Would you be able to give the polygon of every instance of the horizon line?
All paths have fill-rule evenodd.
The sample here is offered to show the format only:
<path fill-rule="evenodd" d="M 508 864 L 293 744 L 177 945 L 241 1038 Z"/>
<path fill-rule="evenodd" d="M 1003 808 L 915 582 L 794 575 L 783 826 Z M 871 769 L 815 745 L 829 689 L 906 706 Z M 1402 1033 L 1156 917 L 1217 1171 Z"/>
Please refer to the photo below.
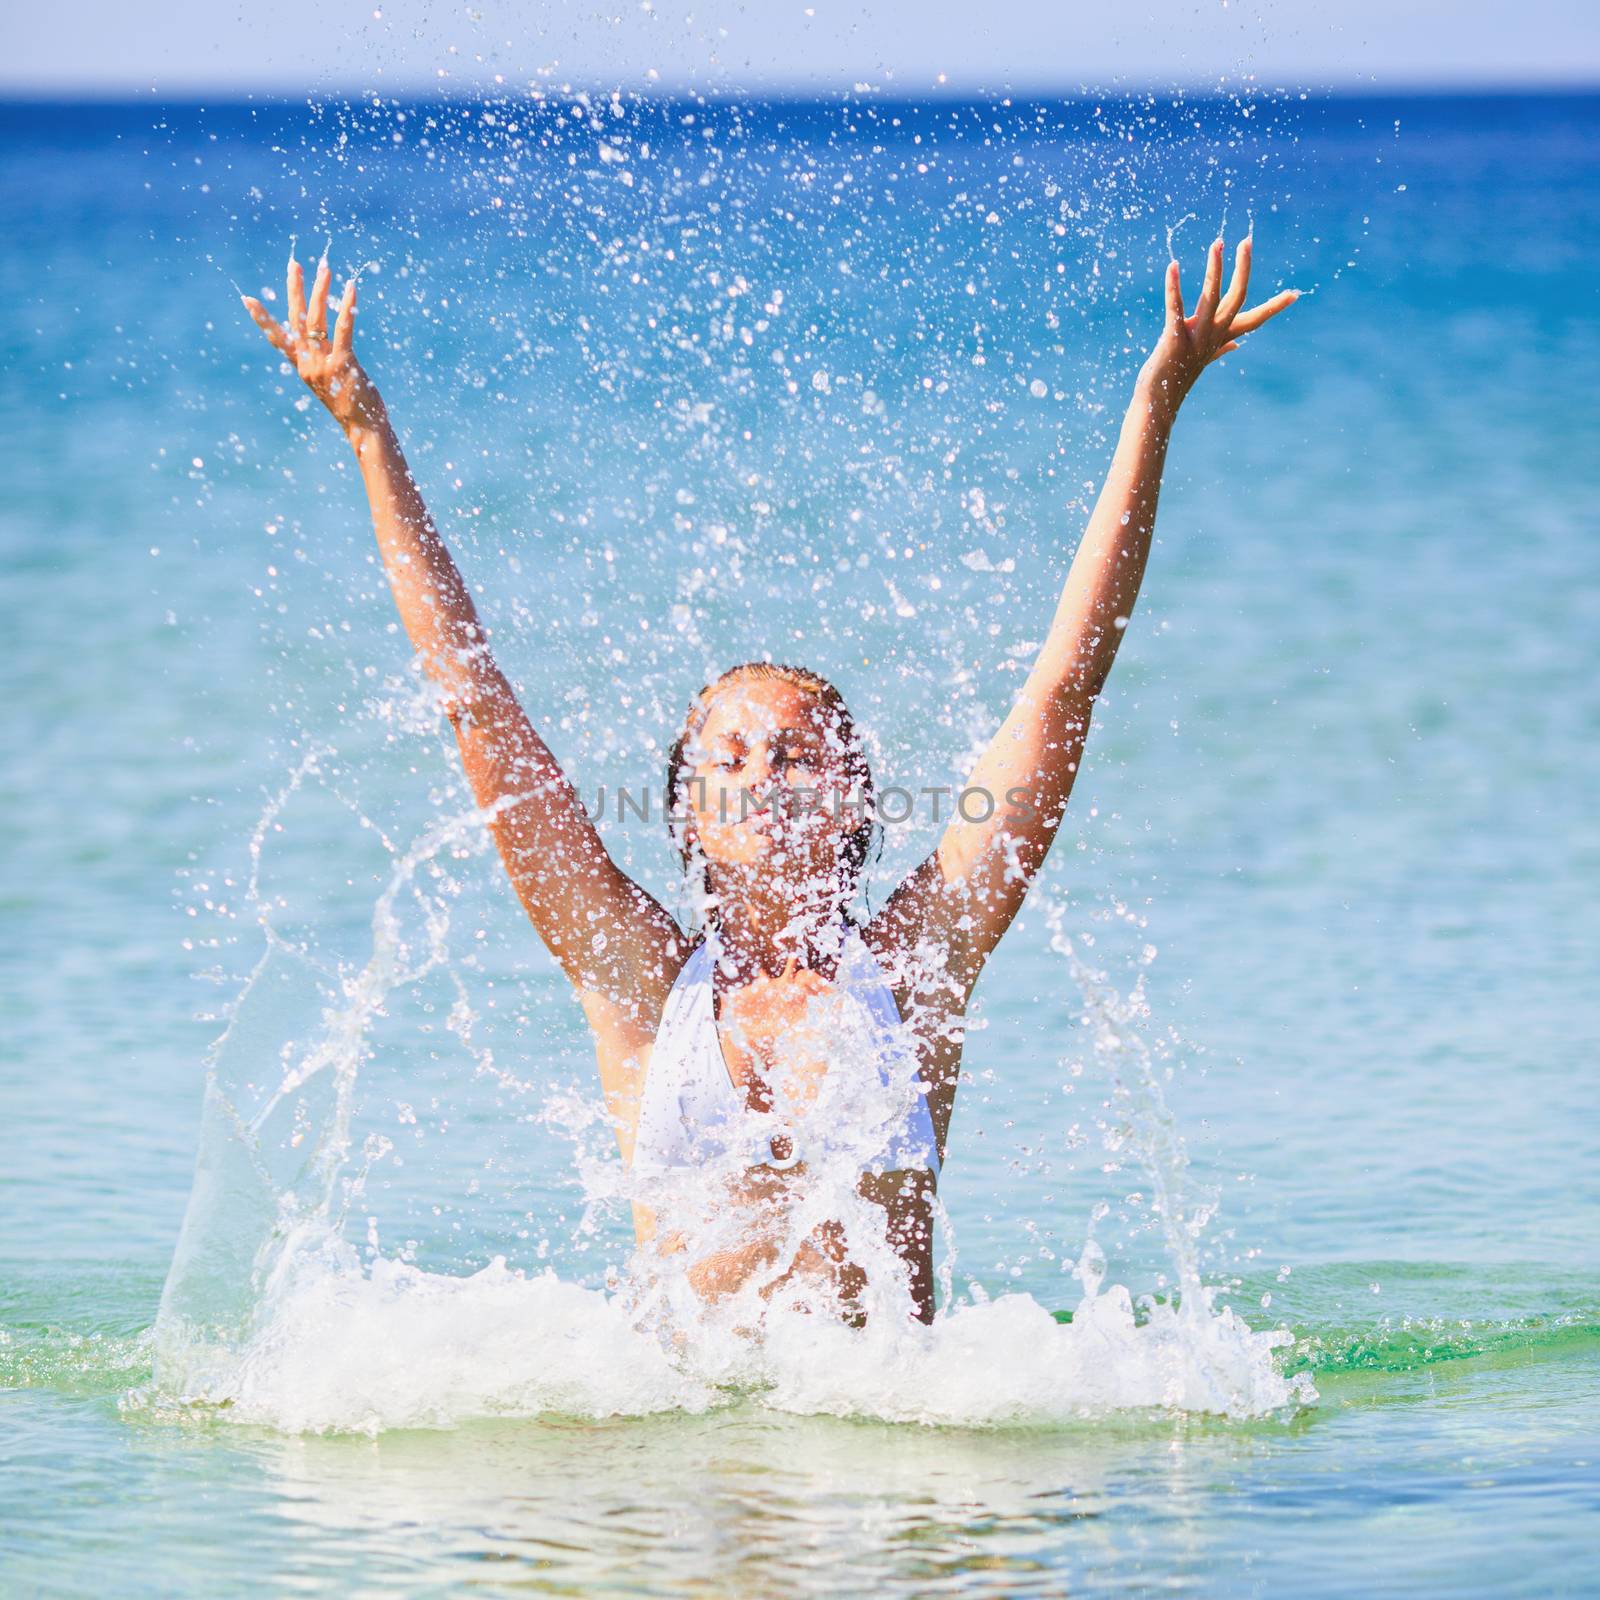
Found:
<path fill-rule="evenodd" d="M 793 81 L 772 84 L 628 83 L 607 80 L 491 82 L 425 80 L 314 85 L 278 82 L 210 84 L 190 80 L 141 88 L 107 83 L 55 84 L 10 84 L 0 81 L 0 105 L 219 105 L 382 97 L 418 101 L 501 98 L 533 95 L 550 101 L 616 95 L 637 101 L 819 105 L 853 100 L 861 104 L 920 104 L 1051 100 L 1062 101 L 1169 94 L 1195 99 L 1218 99 L 1243 92 L 1342 97 L 1489 98 L 1537 95 L 1574 97 L 1600 96 L 1600 76 L 1402 78 L 1385 81 L 1345 79 L 1266 80 L 1254 74 L 1209 79 L 1131 80 L 1124 82 L 1034 82 L 998 85 L 935 83 L 921 86 Z"/>

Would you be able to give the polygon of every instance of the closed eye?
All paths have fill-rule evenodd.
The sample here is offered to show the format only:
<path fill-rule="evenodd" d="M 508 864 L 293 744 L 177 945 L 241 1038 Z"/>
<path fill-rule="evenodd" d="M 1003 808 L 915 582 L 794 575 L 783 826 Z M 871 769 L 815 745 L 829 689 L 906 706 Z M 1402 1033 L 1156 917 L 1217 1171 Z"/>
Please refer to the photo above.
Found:
<path fill-rule="evenodd" d="M 776 758 L 776 764 L 786 768 L 797 768 L 805 770 L 815 770 L 823 764 L 823 758 L 820 752 L 803 748 L 781 751 Z"/>

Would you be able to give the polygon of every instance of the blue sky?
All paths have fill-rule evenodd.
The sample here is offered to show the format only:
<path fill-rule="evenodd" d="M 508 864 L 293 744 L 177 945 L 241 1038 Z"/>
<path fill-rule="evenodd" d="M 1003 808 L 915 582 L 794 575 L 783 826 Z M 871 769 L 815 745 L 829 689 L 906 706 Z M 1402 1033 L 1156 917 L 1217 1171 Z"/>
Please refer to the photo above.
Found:
<path fill-rule="evenodd" d="M 1215 81 L 1250 73 L 1275 85 L 1600 82 L 1600 6 L 1589 0 L 1138 0 L 975 0 L 854 0 L 479 0 L 470 6 L 446 0 L 278 0 L 246 9 L 205 0 L 46 0 L 18 9 L 0 72 L 5 90 L 183 91 L 274 87 L 297 91 L 386 87 L 540 81 L 590 86 L 846 87 L 859 82 L 901 92 Z"/>

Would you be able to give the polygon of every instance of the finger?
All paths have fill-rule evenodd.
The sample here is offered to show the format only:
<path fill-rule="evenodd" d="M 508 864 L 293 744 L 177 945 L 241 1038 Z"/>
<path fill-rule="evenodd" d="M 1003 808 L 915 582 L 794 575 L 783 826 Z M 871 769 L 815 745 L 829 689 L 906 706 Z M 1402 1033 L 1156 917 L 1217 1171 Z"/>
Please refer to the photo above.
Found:
<path fill-rule="evenodd" d="M 336 357 L 347 357 L 352 353 L 353 333 L 357 293 L 357 279 L 353 275 L 347 283 L 338 309 L 333 338 L 333 352 Z"/>
<path fill-rule="evenodd" d="M 326 313 L 331 277 L 331 271 L 325 257 L 319 264 L 314 278 L 307 320 L 307 333 L 312 340 L 320 342 L 326 339 Z"/>
<path fill-rule="evenodd" d="M 258 300 L 248 296 L 241 296 L 243 304 L 255 322 L 266 335 L 271 343 L 285 356 L 292 359 L 293 354 L 290 342 L 286 333 Z"/>
<path fill-rule="evenodd" d="M 297 341 L 305 338 L 306 305 L 303 267 L 292 252 L 287 266 L 286 287 L 289 332 Z"/>
<path fill-rule="evenodd" d="M 1167 325 L 1169 330 L 1175 328 L 1184 318 L 1184 313 L 1181 289 L 1179 263 L 1174 259 L 1168 263 L 1165 281 L 1165 290 Z"/>
<path fill-rule="evenodd" d="M 1213 241 L 1208 251 L 1206 268 L 1201 292 L 1196 308 L 1195 316 L 1203 324 L 1215 315 L 1220 293 L 1223 243 L 1220 237 Z"/>
<path fill-rule="evenodd" d="M 1237 316 L 1231 324 L 1230 332 L 1236 336 L 1252 332 L 1295 302 L 1300 296 L 1300 290 L 1285 290 L 1274 296 L 1267 301 Z"/>
<path fill-rule="evenodd" d="M 1240 340 L 1234 339 L 1220 347 L 1210 359 L 1217 360 L 1240 348 Z"/>
<path fill-rule="evenodd" d="M 1238 313 L 1244 302 L 1248 288 L 1252 254 L 1252 240 L 1247 234 L 1240 242 L 1237 248 L 1234 269 L 1228 289 L 1217 309 L 1216 319 L 1219 324 L 1226 326 Z"/>

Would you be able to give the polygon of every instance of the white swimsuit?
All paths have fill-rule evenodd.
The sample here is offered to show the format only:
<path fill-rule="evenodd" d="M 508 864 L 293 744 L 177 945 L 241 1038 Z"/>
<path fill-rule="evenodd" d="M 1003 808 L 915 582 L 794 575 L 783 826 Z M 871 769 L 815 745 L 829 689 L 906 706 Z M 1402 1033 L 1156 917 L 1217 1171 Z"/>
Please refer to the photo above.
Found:
<path fill-rule="evenodd" d="M 752 1112 L 730 1075 L 721 1049 L 714 1007 L 714 964 L 720 949 L 713 929 L 686 961 L 667 999 L 647 1073 L 637 1125 L 633 1163 L 635 1173 L 656 1174 L 700 1166 L 736 1151 L 745 1164 L 784 1168 L 824 1155 L 814 1145 L 844 1145 L 846 1138 L 831 1137 L 826 1129 L 799 1135 L 772 1115 Z M 862 1170 L 925 1169 L 937 1175 L 940 1164 L 926 1093 L 916 1081 L 893 993 L 878 963 L 856 928 L 847 924 L 834 987 L 862 1006 L 881 1088 L 913 1097 L 905 1112 L 890 1125 L 887 1138 L 860 1162 Z M 772 1140 L 781 1137 L 789 1147 L 783 1159 L 775 1158 Z"/>

